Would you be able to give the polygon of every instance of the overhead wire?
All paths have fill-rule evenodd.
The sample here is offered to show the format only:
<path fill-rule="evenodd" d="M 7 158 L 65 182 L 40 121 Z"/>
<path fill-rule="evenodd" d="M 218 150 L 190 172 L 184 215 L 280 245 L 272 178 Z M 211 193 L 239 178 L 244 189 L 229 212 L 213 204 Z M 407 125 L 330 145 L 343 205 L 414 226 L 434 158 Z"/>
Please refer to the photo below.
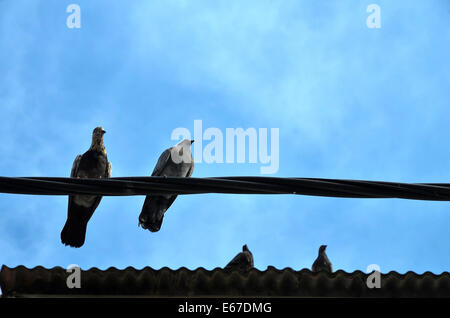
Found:
<path fill-rule="evenodd" d="M 56 177 L 0 177 L 0 193 L 35 195 L 81 195 L 124 196 L 155 194 L 159 195 L 176 194 L 180 195 L 213 193 L 232 194 L 286 194 L 350 198 L 395 198 L 419 200 L 450 201 L 450 183 L 408 183 L 376 181 L 316 178 L 284 178 L 278 177 L 244 176 L 197 178 L 165 177 L 153 177 L 119 177 L 104 179 L 70 178 Z"/>

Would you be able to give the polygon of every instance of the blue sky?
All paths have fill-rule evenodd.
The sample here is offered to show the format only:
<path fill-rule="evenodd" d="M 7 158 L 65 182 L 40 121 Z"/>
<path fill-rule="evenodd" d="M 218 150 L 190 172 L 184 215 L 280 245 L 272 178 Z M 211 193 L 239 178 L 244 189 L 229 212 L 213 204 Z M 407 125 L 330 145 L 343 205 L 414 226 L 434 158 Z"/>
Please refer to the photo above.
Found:
<path fill-rule="evenodd" d="M 150 175 L 161 151 L 177 143 L 169 137 L 176 127 L 185 127 L 193 131 L 194 120 L 202 120 L 204 128 L 279 128 L 280 166 L 275 176 L 341 178 L 409 182 L 450 182 L 450 145 L 448 141 L 450 65 L 450 4 L 446 1 L 236 1 L 69 1 L 3 0 L 0 5 L 0 176 L 68 176 L 75 156 L 89 149 L 92 129 L 99 125 L 106 128 L 105 142 L 114 177 Z M 61 245 L 59 236 L 67 214 L 67 197 L 0 194 L 0 264 L 53 267 L 77 264 L 84 268 L 132 267 L 212 268 L 224 266 L 246 243 L 254 254 L 255 266 L 263 271 L 269 264 L 278 268 L 291 267 L 297 270 L 311 267 L 320 244 L 328 244 L 328 255 L 336 270 L 365 270 L 369 264 L 378 264 L 382 272 L 431 271 L 437 274 L 450 269 L 448 226 L 450 222 L 450 203 L 389 199 L 351 199 L 279 195 L 230 195 L 216 194 L 180 196 L 167 213 L 161 230 L 154 234 L 137 227 L 144 197 L 104 197 L 90 222 L 85 245 L 78 250 Z M 260 175 L 260 164 L 197 164 L 193 177 Z M 81 29 L 66 28 L 66 7 L 73 2 L 81 5 Z M 367 6 L 372 3 L 381 6 L 381 29 L 366 28 Z"/>

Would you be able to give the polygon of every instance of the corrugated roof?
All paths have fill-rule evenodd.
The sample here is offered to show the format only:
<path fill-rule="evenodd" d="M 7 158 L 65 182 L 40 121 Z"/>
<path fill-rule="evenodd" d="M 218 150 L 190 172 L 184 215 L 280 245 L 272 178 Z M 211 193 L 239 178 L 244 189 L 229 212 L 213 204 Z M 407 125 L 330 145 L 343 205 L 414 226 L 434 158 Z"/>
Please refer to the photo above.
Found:
<path fill-rule="evenodd" d="M 66 284 L 67 277 L 71 274 L 61 267 L 56 267 L 49 269 L 39 266 L 31 269 L 21 266 L 10 268 L 4 265 L 0 273 L 0 284 L 4 297 L 51 296 L 136 296 L 159 297 L 197 297 L 201 296 L 214 297 L 226 296 L 239 297 L 426 297 L 450 297 L 450 274 L 446 272 L 439 275 L 427 272 L 420 275 L 413 272 L 402 274 L 391 272 L 381 275 L 381 289 L 369 289 L 365 283 L 369 275 L 360 271 L 349 273 L 340 270 L 330 274 L 325 272 L 314 273 L 306 269 L 296 271 L 290 268 L 279 270 L 271 266 L 265 271 L 254 269 L 246 273 L 226 271 L 220 268 L 209 271 L 203 268 L 192 270 L 183 267 L 175 270 L 164 267 L 158 270 L 148 267 L 138 270 L 131 267 L 121 270 L 114 268 L 103 270 L 96 268 L 81 271 L 81 288 L 69 289 Z"/>

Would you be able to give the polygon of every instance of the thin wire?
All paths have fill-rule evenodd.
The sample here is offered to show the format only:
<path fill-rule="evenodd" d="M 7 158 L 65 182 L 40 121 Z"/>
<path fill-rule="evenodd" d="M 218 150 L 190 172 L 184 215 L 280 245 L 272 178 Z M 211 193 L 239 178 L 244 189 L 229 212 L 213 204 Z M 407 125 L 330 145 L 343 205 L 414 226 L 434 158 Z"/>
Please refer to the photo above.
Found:
<path fill-rule="evenodd" d="M 312 178 L 291 178 L 244 176 L 237 177 L 191 178 L 169 177 L 126 177 L 103 179 L 69 178 L 51 177 L 0 177 L 0 193 L 39 195 L 77 195 L 81 194 L 111 196 L 125 196 L 154 194 L 159 195 L 176 194 L 180 195 L 214 193 L 237 194 L 287 194 L 352 198 L 396 198 L 420 200 L 445 201 L 450 201 L 450 183 L 405 183 L 374 181 Z"/>

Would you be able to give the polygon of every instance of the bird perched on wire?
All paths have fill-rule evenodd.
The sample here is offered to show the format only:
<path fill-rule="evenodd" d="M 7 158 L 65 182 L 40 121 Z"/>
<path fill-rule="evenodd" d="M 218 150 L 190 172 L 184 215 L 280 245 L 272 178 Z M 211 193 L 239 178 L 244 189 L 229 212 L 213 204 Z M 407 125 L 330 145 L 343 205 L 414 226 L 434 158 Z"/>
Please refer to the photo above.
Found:
<path fill-rule="evenodd" d="M 70 195 L 68 203 L 68 212 L 67 219 L 61 234 L 61 242 L 72 247 L 80 247 L 84 244 L 87 226 L 88 222 L 101 201 L 102 196 L 90 195 Z M 91 147 L 83 155 L 79 155 L 74 159 L 70 177 L 75 178 L 109 178 L 111 175 L 112 165 L 108 161 L 105 147 L 103 141 L 103 137 L 106 132 L 102 127 L 96 127 L 93 131 Z"/>
<path fill-rule="evenodd" d="M 327 256 L 326 252 L 327 245 L 321 245 L 319 249 L 319 254 L 317 258 L 314 262 L 312 266 L 312 271 L 314 272 L 325 271 L 330 273 L 334 270 L 332 270 L 332 265 L 330 261 Z"/>
<path fill-rule="evenodd" d="M 153 171 L 151 176 L 176 177 L 189 177 L 192 175 L 194 168 L 194 162 L 190 148 L 194 140 L 184 139 L 176 145 L 167 149 L 161 154 Z M 177 197 L 177 195 L 172 195 L 147 195 L 145 200 L 139 217 L 139 221 L 138 225 L 153 232 L 157 232 L 161 227 L 164 215 L 167 210 L 173 203 Z"/>
<path fill-rule="evenodd" d="M 239 271 L 244 272 L 248 271 L 254 267 L 253 256 L 249 249 L 248 249 L 247 245 L 243 245 L 242 250 L 243 251 L 239 253 L 225 266 L 224 270 L 235 270 Z"/>

